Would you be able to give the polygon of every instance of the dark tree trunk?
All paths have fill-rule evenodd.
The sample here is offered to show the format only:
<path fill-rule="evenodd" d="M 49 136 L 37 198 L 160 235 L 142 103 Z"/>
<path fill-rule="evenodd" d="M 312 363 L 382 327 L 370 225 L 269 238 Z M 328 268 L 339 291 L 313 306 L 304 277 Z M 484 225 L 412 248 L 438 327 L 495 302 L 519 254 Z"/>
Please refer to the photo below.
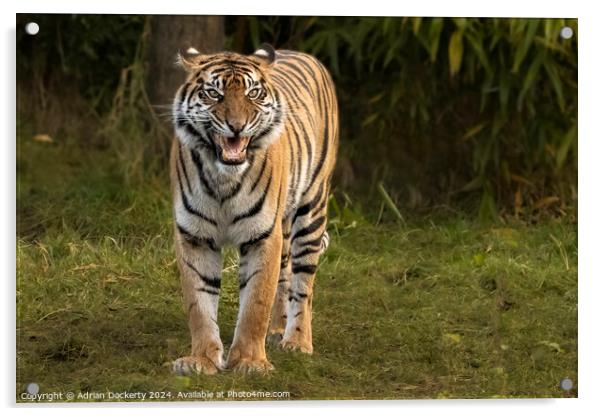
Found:
<path fill-rule="evenodd" d="M 185 74 L 183 70 L 175 66 L 176 58 L 178 51 L 193 47 L 202 53 L 209 53 L 221 51 L 224 45 L 225 36 L 224 25 L 224 18 L 220 16 L 209 16 L 157 15 L 152 17 L 151 26 L 151 34 L 147 72 L 147 85 L 151 104 L 158 106 L 171 105 L 175 93 L 177 89 L 185 79 Z"/>

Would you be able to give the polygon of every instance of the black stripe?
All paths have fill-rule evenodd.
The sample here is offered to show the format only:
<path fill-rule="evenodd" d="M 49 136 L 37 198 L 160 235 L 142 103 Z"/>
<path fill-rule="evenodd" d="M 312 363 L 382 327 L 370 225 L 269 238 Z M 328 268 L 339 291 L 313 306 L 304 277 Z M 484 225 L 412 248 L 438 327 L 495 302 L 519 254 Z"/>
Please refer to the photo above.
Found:
<path fill-rule="evenodd" d="M 293 263 L 292 270 L 293 274 L 302 273 L 309 274 L 313 274 L 316 272 L 317 266 L 315 265 L 301 264 Z"/>
<path fill-rule="evenodd" d="M 293 124 L 296 124 L 294 132 L 297 137 L 298 134 L 302 134 L 306 147 L 307 158 L 306 156 L 307 163 L 307 167 L 306 174 L 310 171 L 313 160 L 313 150 L 312 146 L 311 141 L 307 133 L 305 126 L 296 113 L 292 111 L 292 120 Z M 298 163 L 300 164 L 300 172 L 301 170 L 301 161 L 302 160 L 298 159 Z"/>
<path fill-rule="evenodd" d="M 240 178 L 240 182 L 237 183 L 237 184 L 231 191 L 228 195 L 221 197 L 220 202 L 220 204 L 222 204 L 226 201 L 237 195 L 238 193 L 241 189 L 245 181 L 246 176 L 247 176 L 251 169 L 247 168 Z M 253 164 L 254 156 L 250 156 L 249 160 L 249 164 Z"/>
<path fill-rule="evenodd" d="M 248 125 L 248 127 L 247 127 L 249 131 L 253 131 L 257 125 L 261 120 L 260 113 L 260 111 L 256 111 L 256 112 L 255 116 L 251 120 Z"/>
<path fill-rule="evenodd" d="M 325 216 L 321 216 L 315 220 L 309 225 L 305 228 L 301 229 L 295 233 L 292 239 L 294 240 L 301 237 L 308 235 L 314 232 L 320 228 L 325 222 Z"/>
<path fill-rule="evenodd" d="M 213 65 L 218 65 L 218 59 L 222 59 L 221 58 L 220 56 L 214 56 L 212 57 L 211 57 L 201 65 L 199 69 L 200 71 L 204 71 L 208 68 Z"/>
<path fill-rule="evenodd" d="M 182 146 L 180 143 L 178 147 L 179 161 L 179 165 L 184 175 L 186 181 L 187 187 L 189 192 L 192 193 L 192 189 L 188 175 L 186 168 L 186 165 L 184 161 L 183 156 Z"/>
<path fill-rule="evenodd" d="M 317 162 L 316 167 L 313 173 L 309 182 L 308 188 L 304 191 L 302 195 L 305 195 L 309 190 L 311 185 L 315 182 L 316 178 L 322 169 L 325 160 L 328 152 L 329 144 L 329 139 L 328 135 L 329 129 L 329 123 L 330 122 L 326 121 L 325 126 L 324 140 L 322 145 L 322 149 L 319 161 Z"/>
<path fill-rule="evenodd" d="M 254 69 L 259 69 L 259 67 L 254 63 L 247 61 L 244 62 L 230 58 L 224 57 L 217 57 L 213 60 L 203 65 L 200 69 L 208 72 L 215 73 L 218 71 L 222 72 L 225 70 L 234 70 L 243 69 L 248 71 L 252 71 Z M 209 66 L 214 66 L 218 68 L 208 70 Z"/>
<path fill-rule="evenodd" d="M 192 95 L 195 91 L 195 86 L 191 85 L 193 84 L 189 84 L 187 85 L 191 88 L 187 89 L 186 97 L 184 98 L 184 102 L 188 103 L 190 100 Z"/>
<path fill-rule="evenodd" d="M 214 144 L 208 140 L 198 131 L 197 131 L 195 127 L 191 125 L 188 121 L 183 120 L 178 122 L 178 126 L 184 129 L 187 133 L 189 135 L 197 139 L 196 143 L 202 146 L 214 149 Z"/>
<path fill-rule="evenodd" d="M 301 216 L 307 215 L 318 202 L 319 200 L 322 196 L 324 192 L 324 183 L 322 182 L 315 196 L 311 201 L 297 209 L 292 222 L 294 223 L 297 218 Z"/>
<path fill-rule="evenodd" d="M 290 258 L 289 254 L 283 254 L 281 257 L 281 269 L 282 269 L 286 268 L 289 262 Z"/>
<path fill-rule="evenodd" d="M 184 239 L 186 241 L 190 244 L 196 247 L 207 246 L 213 251 L 219 251 L 219 249 L 216 245 L 214 238 L 207 238 L 199 237 L 194 235 L 179 224 L 176 224 L 178 229 L 180 233 Z"/>
<path fill-rule="evenodd" d="M 313 94 L 312 88 L 310 87 L 304 74 L 302 70 L 295 64 L 285 60 L 278 62 L 291 70 L 292 71 L 281 71 L 286 75 L 295 77 L 299 81 L 310 96 Z"/>
<path fill-rule="evenodd" d="M 262 176 L 267 164 L 267 158 L 268 160 L 267 154 L 266 154 L 263 160 L 263 162 L 259 172 L 255 180 L 250 189 L 250 193 L 251 191 L 252 193 L 258 184 Z"/>
<path fill-rule="evenodd" d="M 325 131 L 324 132 L 324 140 L 323 140 L 321 152 L 319 160 L 316 165 L 316 167 L 312 175 L 307 188 L 301 195 L 305 195 L 309 190 L 312 184 L 315 182 L 316 178 L 322 169 L 328 152 L 329 146 L 329 121 L 325 119 L 324 127 Z"/>
<path fill-rule="evenodd" d="M 309 182 L 311 186 L 322 169 L 328 152 L 329 146 L 330 119 L 328 116 L 329 112 L 327 107 L 333 107 L 332 103 L 322 101 L 322 94 L 318 93 L 321 109 L 324 116 L 324 138 L 320 158 Z M 329 99 L 328 94 L 330 90 L 328 87 L 330 85 L 327 80 L 322 66 L 316 60 L 321 77 L 323 86 L 321 90 L 327 94 L 323 97 L 328 100 Z M 309 187 L 301 194 L 304 195 L 309 191 Z"/>
<path fill-rule="evenodd" d="M 274 120 L 263 130 L 255 137 L 253 138 L 251 142 L 248 146 L 249 149 L 256 149 L 261 147 L 261 143 L 260 143 L 263 138 L 267 137 L 267 135 L 273 131 L 272 126 L 280 123 L 283 116 L 282 112 L 279 108 L 278 110 L 274 112 Z M 278 96 L 278 92 L 276 90 L 274 95 Z"/>
<path fill-rule="evenodd" d="M 220 204 L 222 204 L 236 195 L 237 195 L 241 188 L 242 188 L 243 182 L 244 177 L 242 177 L 240 182 L 237 183 L 230 193 L 220 198 Z M 249 169 L 247 169 L 243 175 L 247 173 Z"/>
<path fill-rule="evenodd" d="M 315 100 L 315 99 L 320 97 L 320 92 L 321 88 L 317 79 L 317 74 L 316 70 L 312 68 L 303 60 L 301 56 L 294 56 L 295 60 L 303 65 L 307 70 L 310 75 L 310 78 L 314 81 L 315 85 L 315 89 L 308 91 L 310 96 Z M 313 112 L 309 112 L 310 120 L 313 129 L 315 130 L 316 123 L 313 117 Z M 290 66 L 295 64 L 289 63 Z M 299 68 L 295 66 L 298 71 L 299 71 Z M 286 72 L 285 75 L 289 75 Z M 305 80 L 308 79 L 304 77 Z"/>
<path fill-rule="evenodd" d="M 302 106 L 305 112 L 304 113 L 309 117 L 311 125 L 315 130 L 315 121 L 313 116 L 313 112 L 309 110 L 304 100 L 303 101 L 295 91 L 293 85 L 289 84 L 289 80 L 285 78 L 279 78 L 275 76 L 273 78 L 275 85 L 283 89 L 285 94 L 283 94 L 287 96 L 287 101 L 291 102 L 295 105 Z"/>
<path fill-rule="evenodd" d="M 269 229 L 248 240 L 240 245 L 240 252 L 242 256 L 246 255 L 251 247 L 269 237 L 272 233 L 275 226 L 279 211 L 280 207 L 280 200 L 282 189 L 282 182 L 279 187 L 279 191 L 276 210 L 273 222 Z"/>
<path fill-rule="evenodd" d="M 312 215 L 316 215 L 322 211 L 326 206 L 328 199 L 328 192 L 329 192 L 328 190 L 324 196 L 323 195 L 322 202 L 312 211 Z"/>
<path fill-rule="evenodd" d="M 321 247 L 322 245 L 322 241 L 323 237 L 321 234 L 319 237 L 313 240 L 309 240 L 305 242 L 301 243 L 298 244 L 298 247 Z"/>
<path fill-rule="evenodd" d="M 197 291 L 201 291 L 212 295 L 219 295 L 219 291 L 215 291 L 210 289 L 202 288 L 196 288 Z"/>
<path fill-rule="evenodd" d="M 270 186 L 272 179 L 272 175 L 270 175 L 267 183 L 265 192 L 263 194 L 259 199 L 250 209 L 245 212 L 234 217 L 232 224 L 244 219 L 251 217 L 259 213 L 263 207 L 266 198 L 270 190 Z"/>
<path fill-rule="evenodd" d="M 306 144 L 307 150 L 307 154 L 306 158 L 307 164 L 306 174 L 310 172 L 312 166 L 313 160 L 313 148 L 312 143 L 307 132 L 305 128 L 301 127 L 301 132 L 303 133 L 303 137 Z M 311 186 L 310 182 L 307 186 Z M 297 117 L 295 113 L 294 117 Z"/>
<path fill-rule="evenodd" d="M 251 279 L 255 276 L 260 273 L 260 270 L 256 270 L 247 277 L 244 281 L 240 283 L 239 289 L 244 289 Z"/>
<path fill-rule="evenodd" d="M 315 68 L 312 68 L 301 55 L 293 55 L 289 57 L 291 58 L 296 62 L 302 65 L 306 70 L 308 74 L 309 74 L 316 85 L 316 88 L 320 88 L 318 86 L 317 72 L 316 74 Z"/>
<path fill-rule="evenodd" d="M 300 252 L 296 253 L 293 254 L 293 259 L 295 259 L 306 256 L 306 255 L 311 254 L 319 253 L 320 249 L 318 248 L 312 248 L 308 247 Z"/>
<path fill-rule="evenodd" d="M 217 222 L 191 206 L 182 185 L 180 174 L 178 170 L 176 172 L 183 204 L 187 212 L 196 216 L 216 226 L 217 226 Z"/>
<path fill-rule="evenodd" d="M 216 193 L 209 183 L 205 175 L 202 163 L 197 152 L 195 151 L 191 151 L 192 160 L 196 167 L 198 172 L 199 179 L 204 187 L 209 196 L 216 200 Z"/>
<path fill-rule="evenodd" d="M 216 289 L 220 289 L 221 287 L 221 279 L 218 277 L 211 277 L 201 274 L 195 266 L 186 260 L 184 260 L 185 264 L 194 271 L 203 282 L 207 285 Z"/>
<path fill-rule="evenodd" d="M 189 83 L 185 83 L 182 87 L 180 91 L 180 93 L 177 98 L 177 102 L 180 106 L 184 101 L 186 96 L 189 88 L 190 88 L 191 84 Z"/>
<path fill-rule="evenodd" d="M 298 149 L 296 156 L 296 160 L 297 168 L 296 170 L 297 174 L 296 173 L 295 189 L 299 186 L 301 180 L 302 166 L 302 162 L 303 150 L 299 136 L 297 131 L 298 130 L 293 127 L 292 131 L 293 131 L 294 136 L 297 143 Z M 296 195 L 296 191 L 295 191 L 295 195 Z"/>
<path fill-rule="evenodd" d="M 191 302 L 188 307 L 188 313 L 189 315 L 193 307 L 195 307 L 197 305 L 197 301 L 193 301 L 195 302 Z"/>
<path fill-rule="evenodd" d="M 211 70 L 212 77 L 215 76 L 216 76 L 230 69 L 227 67 L 220 67 L 222 68 L 218 68 Z"/>
<path fill-rule="evenodd" d="M 268 230 L 267 230 L 248 240 L 240 245 L 240 251 L 241 255 L 245 256 L 248 252 L 250 248 L 254 245 L 259 243 L 271 235 L 275 225 L 275 220 Z"/>

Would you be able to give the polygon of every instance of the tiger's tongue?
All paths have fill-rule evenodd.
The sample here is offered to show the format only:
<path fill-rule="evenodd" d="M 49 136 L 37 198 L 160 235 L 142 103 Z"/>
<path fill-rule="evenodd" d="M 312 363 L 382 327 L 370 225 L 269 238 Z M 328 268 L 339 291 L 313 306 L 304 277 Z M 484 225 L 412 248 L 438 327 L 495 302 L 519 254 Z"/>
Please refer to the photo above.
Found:
<path fill-rule="evenodd" d="M 246 148 L 248 144 L 250 138 L 248 137 L 241 136 L 237 137 L 223 138 L 221 143 L 222 151 L 222 159 L 227 162 L 243 162 L 246 158 Z"/>

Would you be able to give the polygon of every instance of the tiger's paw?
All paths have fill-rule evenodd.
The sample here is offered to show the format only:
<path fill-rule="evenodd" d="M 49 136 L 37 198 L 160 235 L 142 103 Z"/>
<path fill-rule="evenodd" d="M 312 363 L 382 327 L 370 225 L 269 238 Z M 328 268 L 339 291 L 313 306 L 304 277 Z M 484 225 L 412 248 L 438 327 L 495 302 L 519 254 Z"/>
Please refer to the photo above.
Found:
<path fill-rule="evenodd" d="M 229 363 L 227 367 L 231 370 L 237 373 L 247 374 L 254 373 L 266 374 L 271 371 L 275 369 L 273 365 L 266 359 L 259 360 L 245 359 L 240 359 L 235 362 Z"/>
<path fill-rule="evenodd" d="M 267 338 L 267 343 L 268 343 L 275 346 L 279 345 L 283 338 L 283 333 L 281 332 L 274 332 L 270 334 L 269 334 Z"/>
<path fill-rule="evenodd" d="M 313 354 L 313 347 L 311 342 L 300 339 L 301 338 L 292 337 L 290 338 L 286 338 L 280 341 L 279 345 L 282 349 L 292 351 L 299 351 L 303 353 L 309 354 Z"/>
<path fill-rule="evenodd" d="M 177 359 L 172 362 L 172 370 L 174 374 L 179 375 L 186 375 L 186 376 L 199 374 L 212 375 L 216 374 L 221 369 L 213 361 L 206 357 L 186 356 Z"/>

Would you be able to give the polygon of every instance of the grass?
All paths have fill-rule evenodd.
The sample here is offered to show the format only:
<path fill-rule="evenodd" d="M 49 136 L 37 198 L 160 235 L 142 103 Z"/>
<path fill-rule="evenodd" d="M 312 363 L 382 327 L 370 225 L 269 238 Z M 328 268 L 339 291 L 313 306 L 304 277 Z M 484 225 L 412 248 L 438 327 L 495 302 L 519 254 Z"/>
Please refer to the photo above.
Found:
<path fill-rule="evenodd" d="M 292 399 L 386 399 L 532 397 L 577 397 L 577 242 L 575 225 L 556 222 L 528 226 L 521 224 L 481 225 L 457 216 L 442 218 L 407 218 L 403 225 L 392 221 L 376 226 L 363 219 L 332 231 L 331 246 L 320 263 L 314 300 L 314 356 L 268 348 L 268 356 L 278 370 L 267 376 L 222 373 L 216 376 L 176 377 L 165 364 L 189 351 L 189 338 L 173 251 L 170 203 L 166 178 L 152 176 L 142 184 L 125 186 L 113 157 L 107 151 L 83 150 L 72 143 L 37 143 L 27 135 L 19 138 L 18 167 L 17 401 L 29 382 L 39 383 L 40 392 L 170 392 L 172 399 L 180 399 L 177 392 L 210 392 L 247 391 L 287 391 Z M 238 303 L 235 260 L 232 252 L 228 252 L 218 320 L 226 349 L 232 339 Z M 576 386 L 566 393 L 558 385 L 567 376 Z M 95 396 L 76 400 L 103 400 Z"/>

